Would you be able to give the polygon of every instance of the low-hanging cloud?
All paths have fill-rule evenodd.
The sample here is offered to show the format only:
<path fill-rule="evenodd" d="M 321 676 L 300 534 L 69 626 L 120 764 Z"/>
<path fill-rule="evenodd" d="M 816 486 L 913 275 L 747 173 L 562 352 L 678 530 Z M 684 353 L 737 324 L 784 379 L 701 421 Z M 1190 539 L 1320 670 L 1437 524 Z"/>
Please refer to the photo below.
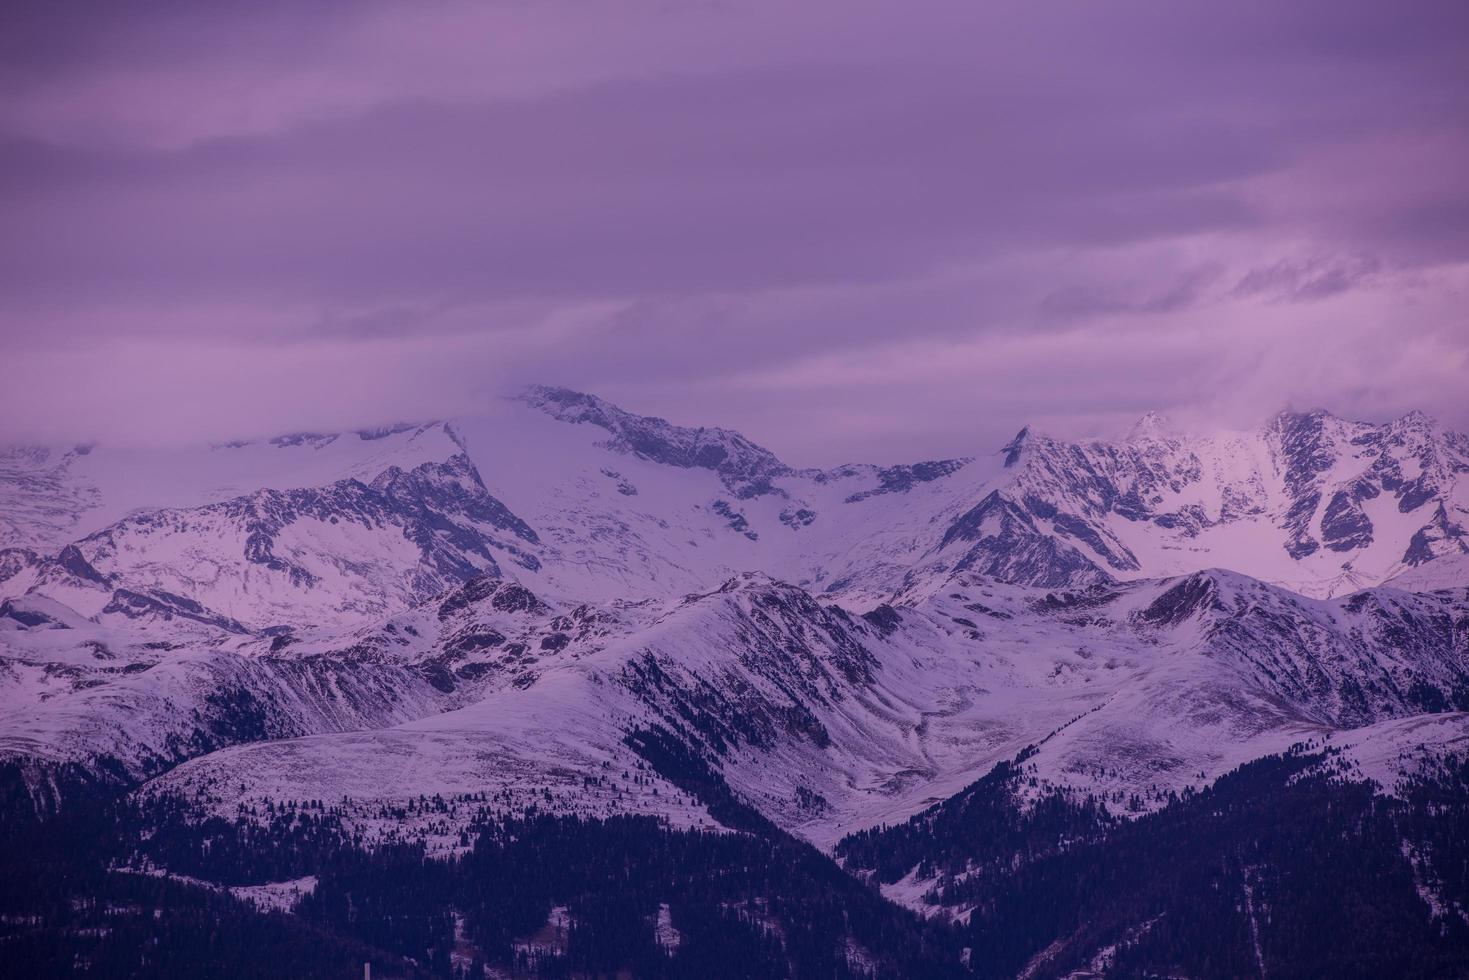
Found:
<path fill-rule="evenodd" d="M 0 72 L 10 94 L 0 111 L 0 331 L 11 381 L 0 390 L 0 439 L 196 439 L 474 411 L 497 391 L 534 379 L 580 385 L 673 417 L 730 424 L 811 462 L 964 451 L 1035 419 L 1090 432 L 1152 407 L 1226 422 L 1293 403 L 1377 416 L 1416 406 L 1469 428 L 1469 408 L 1454 382 L 1469 346 L 1461 296 L 1469 259 L 1469 15 L 1461 4 L 1240 4 L 1214 8 L 1065 4 L 1021 8 L 953 3 L 669 5 L 439 4 L 166 5 L 77 19 L 62 5 L 7 5 Z"/>

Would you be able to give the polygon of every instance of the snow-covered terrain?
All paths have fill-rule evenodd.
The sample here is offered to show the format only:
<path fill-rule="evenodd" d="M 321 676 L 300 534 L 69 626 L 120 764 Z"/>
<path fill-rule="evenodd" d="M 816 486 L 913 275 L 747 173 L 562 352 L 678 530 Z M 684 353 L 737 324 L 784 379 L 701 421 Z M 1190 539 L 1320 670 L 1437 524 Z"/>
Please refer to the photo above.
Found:
<path fill-rule="evenodd" d="M 537 388 L 482 417 L 343 434 L 301 434 L 255 443 L 163 452 L 15 450 L 4 455 L 0 476 L 0 597 L 38 591 L 95 615 L 115 588 L 167 591 L 249 625 L 362 622 L 406 606 L 476 572 L 506 563 L 540 594 L 591 601 L 677 595 L 755 569 L 862 610 L 902 590 L 922 590 L 958 567 L 1016 583 L 1051 587 L 1228 568 L 1310 595 L 1341 595 L 1469 552 L 1469 441 L 1416 413 L 1380 427 L 1320 414 L 1282 414 L 1260 431 L 1196 437 L 1171 436 L 1157 418 L 1146 419 L 1124 442 L 1067 443 L 1025 430 L 1005 448 L 978 447 L 974 457 L 887 467 L 852 465 L 824 471 L 794 469 L 735 432 L 673 426 L 564 389 Z"/>
<path fill-rule="evenodd" d="M 4 798 L 43 811 L 100 788 L 178 789 L 224 815 L 257 798 L 346 798 L 369 833 L 384 800 L 483 792 L 570 813 L 657 813 L 682 826 L 714 822 L 701 802 L 644 765 L 638 740 L 667 734 L 707 761 L 743 799 L 779 824 L 825 846 L 849 831 L 906 817 L 1033 744 L 1038 788 L 1070 787 L 1141 806 L 1301 740 L 1335 740 L 1386 786 L 1417 752 L 1462 743 L 1469 728 L 1469 441 L 1416 414 L 1379 426 L 1319 414 L 1281 414 L 1259 431 L 1183 437 L 1147 417 L 1122 441 L 1071 443 L 1024 430 L 1005 447 L 973 447 L 970 458 L 799 470 L 731 430 L 682 427 L 564 389 L 536 388 L 480 417 L 168 452 L 20 449 L 0 457 L 0 736 Z"/>
<path fill-rule="evenodd" d="M 758 575 L 738 577 L 713 593 L 608 610 L 538 611 L 518 632 L 503 615 L 470 615 L 434 640 L 395 647 L 402 660 L 482 683 L 472 704 L 380 731 L 258 743 L 210 755 L 175 769 L 159 785 L 191 792 L 213 786 L 221 814 L 257 797 L 288 798 L 297 786 L 317 787 L 332 798 L 464 792 L 487 786 L 566 792 L 579 773 L 636 767 L 622 743 L 626 732 L 657 725 L 688 733 L 742 795 L 775 820 L 825 844 L 856 828 L 906 817 L 1031 744 L 1043 783 L 1128 798 L 1201 785 L 1242 762 L 1308 739 L 1341 738 L 1356 745 L 1381 720 L 1419 717 L 1469 681 L 1466 589 L 1447 597 L 1365 593 L 1339 600 L 1310 600 L 1231 573 L 1210 573 L 1058 595 L 968 577 L 943 597 L 858 618 L 821 604 L 802 590 Z M 620 800 L 572 790 L 570 809 L 617 813 L 649 803 L 624 785 Z M 1432 743 L 1464 737 L 1464 715 L 1436 713 Z M 435 616 L 425 611 L 388 625 L 432 637 Z"/>

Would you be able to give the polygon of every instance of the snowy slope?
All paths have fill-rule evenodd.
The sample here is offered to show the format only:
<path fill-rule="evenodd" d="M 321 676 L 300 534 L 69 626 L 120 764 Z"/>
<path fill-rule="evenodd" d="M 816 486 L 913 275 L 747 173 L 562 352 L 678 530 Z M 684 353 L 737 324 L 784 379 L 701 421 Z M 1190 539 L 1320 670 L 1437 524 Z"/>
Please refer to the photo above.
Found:
<path fill-rule="evenodd" d="M 761 575 L 736 577 L 714 592 L 673 600 L 558 610 L 516 586 L 481 579 L 435 604 L 392 620 L 336 656 L 365 656 L 410 667 L 469 703 L 376 731 L 262 742 L 204 756 L 163 776 L 158 787 L 211 790 L 222 813 L 247 800 L 298 796 L 304 787 L 365 803 L 488 787 L 529 799 L 553 792 L 551 806 L 581 812 L 663 812 L 688 818 L 683 802 L 658 780 L 659 792 L 573 793 L 577 775 L 637 767 L 626 743 L 630 733 L 658 726 L 676 734 L 717 767 L 739 794 L 779 822 L 825 845 L 856 828 L 898 820 L 959 789 L 987 768 L 1032 744 L 1042 782 L 1125 799 L 1206 783 L 1239 763 L 1303 740 L 1371 731 L 1367 726 L 1442 710 L 1469 691 L 1469 594 L 1422 596 L 1386 591 L 1336 600 L 1308 600 L 1232 573 L 1214 573 L 1058 594 L 970 579 L 945 596 L 860 617 Z M 1440 736 L 1463 737 L 1469 721 L 1441 713 Z M 305 639 L 294 655 L 313 660 L 326 656 Z"/>
<path fill-rule="evenodd" d="M 1282 414 L 1260 431 L 1193 438 L 1170 435 L 1159 419 L 1145 420 L 1124 443 L 1068 443 L 1024 430 L 1010 445 L 967 458 L 894 467 L 848 466 L 829 471 L 797 470 L 727 430 L 691 429 L 632 415 L 593 397 L 557 389 L 536 389 L 490 423 L 460 422 L 469 452 L 510 507 L 576 550 L 566 557 L 599 582 L 577 583 L 570 571 L 548 566 L 546 589 L 599 599 L 604 576 L 640 594 L 668 594 L 668 565 L 688 583 L 708 588 L 726 574 L 755 568 L 862 607 L 957 570 L 971 569 L 1012 582 L 1049 586 L 1186 573 L 1208 567 L 1231 568 L 1306 594 L 1330 596 L 1373 585 L 1442 556 L 1469 553 L 1469 441 L 1415 413 L 1384 426 L 1350 422 L 1322 413 Z"/>
<path fill-rule="evenodd" d="M 369 479 L 391 464 L 409 468 L 425 461 L 445 459 L 457 450 L 448 431 L 440 424 L 404 424 L 380 429 L 331 434 L 295 433 L 260 441 L 171 449 L 136 449 L 89 445 L 66 448 L 18 447 L 0 451 L 0 547 L 22 547 L 47 554 L 139 511 L 189 507 L 226 500 L 266 488 L 280 490 L 319 486 L 350 478 Z"/>
<path fill-rule="evenodd" d="M 188 759 L 234 743 L 393 724 L 449 707 L 454 702 L 420 673 L 405 667 L 364 658 L 249 658 L 191 644 L 187 632 L 174 632 L 174 642 L 146 638 L 135 631 L 93 624 L 56 603 L 42 599 L 0 603 L 0 783 L 16 804 L 28 797 L 43 811 L 78 795 L 130 785 Z"/>
<path fill-rule="evenodd" d="M 202 792 L 224 813 L 245 797 L 347 796 L 364 802 L 490 788 L 575 812 L 654 812 L 696 825 L 708 812 L 641 764 L 631 746 L 639 732 L 670 731 L 769 817 L 825 845 L 849 830 L 909 815 L 1031 744 L 1042 782 L 1129 798 L 1179 789 L 1305 738 L 1348 737 L 1381 769 L 1421 730 L 1440 746 L 1460 737 L 1469 696 L 1466 596 L 1469 443 L 1416 414 L 1379 427 L 1317 413 L 1279 416 L 1260 431 L 1184 438 L 1148 417 L 1122 442 L 1069 443 L 1025 430 L 999 451 L 905 465 L 797 469 L 732 430 L 677 426 L 566 389 L 536 388 L 480 418 L 163 453 L 17 450 L 0 458 L 0 759 L 10 798 L 48 806 L 74 792 L 147 780 Z M 1395 750 L 1373 748 L 1376 731 L 1390 732 Z"/>
<path fill-rule="evenodd" d="M 1311 595 L 1337 595 L 1469 552 L 1469 442 L 1416 414 L 1379 427 L 1319 414 L 1279 416 L 1261 431 L 1183 439 L 1150 418 L 1124 443 L 1068 443 L 1025 431 L 999 452 L 892 467 L 852 465 L 828 471 L 798 470 L 728 429 L 677 427 L 565 389 L 536 388 L 487 416 L 373 433 L 301 435 L 192 453 L 12 452 L 0 470 L 0 596 L 36 591 L 97 614 L 116 588 L 174 594 L 256 629 L 326 616 L 360 622 L 401 608 L 507 559 L 539 594 L 580 601 L 673 596 L 755 569 L 862 609 L 893 596 L 934 590 L 954 571 L 973 571 L 1013 583 L 1055 587 L 1229 568 Z M 392 484 L 424 483 L 431 472 L 441 484 L 457 481 L 482 500 L 457 503 L 427 487 L 409 488 L 388 502 L 367 499 Z M 263 561 L 256 545 L 262 520 L 279 555 Z M 432 544 L 452 524 L 455 541 Z"/>
<path fill-rule="evenodd" d="M 392 465 L 366 482 L 349 478 L 316 489 L 260 490 L 246 496 L 193 508 L 156 510 L 136 514 L 63 548 L 55 557 L 37 562 L 26 593 L 55 598 L 90 616 L 137 612 L 158 601 L 191 603 L 222 621 L 257 630 L 306 622 L 347 624 L 386 615 L 487 570 L 498 575 L 498 558 L 535 568 L 536 533 L 488 493 L 468 458 L 458 452 L 443 462 L 424 462 L 409 470 Z"/>
<path fill-rule="evenodd" d="M 1390 578 L 1385 584 L 1405 591 L 1426 592 L 1460 587 L 1469 580 L 1469 554 L 1454 555 L 1450 554 L 1405 570 Z"/>

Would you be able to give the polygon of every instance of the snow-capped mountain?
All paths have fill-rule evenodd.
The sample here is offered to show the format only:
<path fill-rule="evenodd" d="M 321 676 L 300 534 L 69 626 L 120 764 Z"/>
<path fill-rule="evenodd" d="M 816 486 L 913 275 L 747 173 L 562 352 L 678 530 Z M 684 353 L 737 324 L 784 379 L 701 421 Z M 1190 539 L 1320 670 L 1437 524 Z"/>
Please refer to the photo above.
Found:
<path fill-rule="evenodd" d="M 973 457 L 885 467 L 853 465 L 826 471 L 794 469 L 736 432 L 679 426 L 627 412 L 593 396 L 538 386 L 489 417 L 341 434 L 299 434 L 258 443 L 165 453 L 15 451 L 7 455 L 1 503 L 0 595 L 45 594 L 96 615 L 116 590 L 179 596 L 253 628 L 332 619 L 342 626 L 390 613 L 506 562 L 541 594 L 587 600 L 668 596 L 715 587 L 731 575 L 756 569 L 863 610 L 900 591 L 928 590 L 953 572 L 971 570 L 1011 583 L 1059 587 L 1228 567 L 1309 595 L 1333 595 L 1380 583 L 1443 558 L 1469 554 L 1469 441 L 1415 413 L 1383 426 L 1347 422 L 1322 413 L 1279 415 L 1261 431 L 1192 438 L 1170 435 L 1161 419 L 1145 419 L 1124 442 L 1066 442 L 1023 430 L 1009 445 Z"/>
<path fill-rule="evenodd" d="M 8 714 L 6 748 L 45 746 L 46 765 L 25 771 L 26 779 L 53 792 L 59 765 L 99 758 L 139 779 L 198 754 L 162 778 L 161 787 L 212 790 L 222 814 L 248 799 L 289 795 L 293 784 L 356 799 L 557 785 L 574 812 L 645 812 L 654 803 L 638 792 L 617 800 L 576 798 L 575 773 L 629 764 L 628 736 L 647 728 L 676 732 L 716 765 L 733 787 L 777 821 L 821 841 L 916 810 L 1030 744 L 1046 784 L 1122 795 L 1205 783 L 1238 763 L 1310 737 L 1357 731 L 1379 722 L 1469 706 L 1469 591 L 1420 595 L 1382 590 L 1335 600 L 1310 600 L 1232 573 L 1215 572 L 1052 594 L 964 574 L 945 595 L 856 615 L 760 574 L 737 577 L 713 592 L 675 599 L 557 607 L 519 585 L 482 576 L 434 601 L 346 635 L 307 631 L 260 636 L 234 653 L 162 650 L 157 642 L 131 643 L 79 618 L 63 622 L 38 599 L 9 606 L 12 690 L 31 699 Z M 1463 723 L 1438 733 L 1445 740 L 1469 736 Z"/>
<path fill-rule="evenodd" d="M 486 571 L 501 574 L 495 554 L 526 567 L 535 568 L 536 533 L 487 492 L 475 469 L 462 453 L 441 462 L 425 462 L 408 471 L 391 465 L 367 483 L 351 478 L 320 487 L 285 490 L 266 489 L 219 503 L 138 513 L 66 546 L 56 557 L 37 562 L 29 592 L 56 598 L 91 616 L 117 613 L 135 617 L 155 612 L 161 595 L 166 603 L 180 596 L 251 630 L 334 617 L 381 616 Z"/>
<path fill-rule="evenodd" d="M 1168 435 L 1159 419 L 1144 419 L 1125 443 L 1068 443 L 1023 431 L 1005 450 L 1005 464 L 1014 474 L 945 533 L 944 546 L 965 545 L 960 563 L 1039 584 L 1178 573 L 1209 566 L 1232 568 L 1310 595 L 1333 595 L 1374 584 L 1440 557 L 1467 553 L 1464 520 L 1469 511 L 1469 442 L 1416 412 L 1385 426 L 1348 422 L 1321 412 L 1277 415 L 1262 431 L 1189 438 Z M 1028 568 L 1005 570 L 1004 563 L 1021 551 L 1020 540 L 1040 551 Z"/>
<path fill-rule="evenodd" d="M 909 950 L 974 973 L 973 948 L 1002 949 L 975 910 L 982 888 L 1054 888 L 1045 862 L 1075 853 L 1112 876 L 1154 826 L 1195 828 L 1236 807 L 1259 824 L 1274 799 L 1300 809 L 1315 779 L 1343 780 L 1324 813 L 1352 813 L 1354 779 L 1375 780 L 1378 808 L 1408 828 L 1366 843 L 1454 942 L 1453 851 L 1433 850 L 1460 804 L 1423 796 L 1424 781 L 1469 750 L 1469 442 L 1416 414 L 1382 426 L 1287 412 L 1257 431 L 1185 437 L 1150 415 L 1122 441 L 1069 442 L 1024 429 L 1008 444 L 945 460 L 802 470 L 729 429 L 675 426 L 566 389 L 537 387 L 479 417 L 167 451 L 15 449 L 0 460 L 0 837 L 99 811 L 129 833 L 110 872 L 189 880 L 204 865 L 235 895 L 302 895 L 346 853 L 462 855 L 494 820 L 567 820 L 541 830 L 620 837 L 631 827 L 660 827 L 700 857 L 724 829 L 794 848 L 796 866 L 906 917 L 850 876 L 870 878 L 887 898 L 949 924 L 948 939 L 900 940 L 883 955 Z M 1087 911 L 1090 932 L 1041 933 L 984 975 L 1058 975 L 1073 960 L 1095 974 L 1218 885 L 1211 871 L 1198 881 L 1138 883 L 1159 892 L 1122 916 Z M 1289 856 L 1233 870 L 1255 923 L 1254 887 L 1283 888 L 1294 868 Z M 872 948 L 852 944 L 849 895 L 832 936 L 849 971 L 874 973 Z M 739 914 L 771 936 L 794 927 L 759 894 Z M 670 943 L 689 914 L 660 901 L 652 935 Z M 500 963 L 532 965 L 533 940 L 500 951 Z M 1268 789 L 1240 776 L 1251 765 L 1284 774 Z M 256 863 L 273 876 L 240 883 L 223 877 Z M 440 925 L 457 938 L 471 929 L 452 909 Z M 575 925 L 570 911 L 551 903 L 548 924 Z"/>
<path fill-rule="evenodd" d="M 1025 430 L 999 450 L 907 465 L 796 469 L 738 433 L 638 416 L 591 395 L 539 386 L 482 417 L 170 452 L 16 450 L 4 457 L 0 586 L 5 695 L 0 736 L 15 793 L 47 807 L 100 772 L 109 784 L 208 779 L 250 795 L 297 780 L 349 796 L 554 780 L 628 756 L 638 731 L 674 732 L 768 816 L 817 840 L 915 810 L 1030 744 L 1047 785 L 1105 787 L 1111 792 L 1189 785 L 1299 739 L 1469 706 L 1464 519 L 1469 510 L 1469 442 L 1415 413 L 1383 426 L 1287 412 L 1258 431 L 1186 438 L 1148 416 L 1122 442 L 1068 442 Z M 401 758 L 401 784 L 374 783 L 385 758 Z"/>

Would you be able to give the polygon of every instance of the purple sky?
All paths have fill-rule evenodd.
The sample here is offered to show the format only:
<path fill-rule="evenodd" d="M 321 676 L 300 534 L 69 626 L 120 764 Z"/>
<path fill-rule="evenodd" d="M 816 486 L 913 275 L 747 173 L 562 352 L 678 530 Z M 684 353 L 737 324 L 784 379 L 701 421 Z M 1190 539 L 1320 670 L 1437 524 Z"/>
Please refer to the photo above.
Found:
<path fill-rule="evenodd" d="M 0 440 L 168 442 L 440 416 L 492 404 L 496 393 L 532 379 L 593 390 L 637 410 L 736 427 L 800 465 L 957 454 L 990 448 L 1026 421 L 1064 433 L 1109 433 L 1150 408 L 1195 423 L 1246 425 L 1281 407 L 1319 407 L 1370 419 L 1420 408 L 1463 430 L 1469 418 L 1469 3 L 1317 3 L 674 2 L 0 4 Z"/>

